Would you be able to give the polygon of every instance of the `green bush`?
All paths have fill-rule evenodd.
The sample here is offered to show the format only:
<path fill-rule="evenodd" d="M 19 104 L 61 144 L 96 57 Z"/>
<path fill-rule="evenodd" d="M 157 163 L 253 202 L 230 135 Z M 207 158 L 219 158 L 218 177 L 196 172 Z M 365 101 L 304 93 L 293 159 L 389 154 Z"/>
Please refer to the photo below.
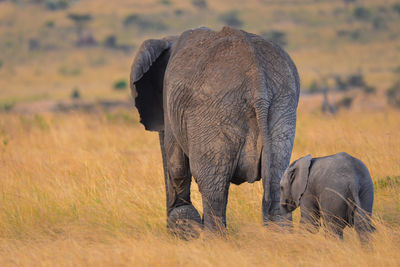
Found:
<path fill-rule="evenodd" d="M 313 80 L 310 85 L 309 87 L 309 91 L 310 93 L 314 93 L 321 92 L 322 90 L 320 86 L 317 82 L 318 81 Z"/>
<path fill-rule="evenodd" d="M 117 39 L 115 35 L 111 35 L 107 36 L 103 43 L 105 47 L 113 48 L 117 47 Z"/>
<path fill-rule="evenodd" d="M 153 19 L 149 18 L 136 14 L 130 14 L 124 19 L 123 23 L 125 27 L 133 26 L 137 26 L 140 30 L 148 30 L 163 31 L 168 29 L 167 25 L 161 21 L 154 21 Z"/>
<path fill-rule="evenodd" d="M 285 32 L 274 30 L 270 30 L 272 31 L 265 31 L 260 33 L 260 35 L 266 39 L 271 41 L 281 46 L 285 46 L 287 45 L 287 41 L 286 34 Z"/>
<path fill-rule="evenodd" d="M 89 14 L 88 14 L 71 13 L 67 15 L 67 17 L 76 23 L 84 23 L 89 21 L 92 20 L 92 16 Z"/>
<path fill-rule="evenodd" d="M 348 96 L 344 96 L 341 100 L 338 101 L 337 106 L 339 107 L 343 107 L 348 109 L 351 108 L 353 101 L 354 100 L 353 97 Z"/>
<path fill-rule="evenodd" d="M 240 19 L 239 15 L 239 11 L 235 10 L 232 10 L 228 12 L 221 15 L 220 17 L 220 21 L 221 21 L 225 24 L 232 27 L 240 27 L 243 25 L 243 21 Z"/>
<path fill-rule="evenodd" d="M 361 35 L 361 30 L 359 29 L 355 29 L 353 30 L 338 30 L 336 31 L 336 35 L 339 37 L 346 37 L 350 38 L 350 39 L 355 41 L 360 39 Z"/>
<path fill-rule="evenodd" d="M 375 17 L 372 22 L 372 25 L 375 30 L 381 30 L 386 28 L 386 23 L 383 17 Z"/>
<path fill-rule="evenodd" d="M 81 74 L 81 70 L 79 68 L 73 67 L 62 66 L 61 68 L 60 66 L 59 73 L 65 76 L 77 76 Z"/>
<path fill-rule="evenodd" d="M 388 89 L 386 93 L 388 102 L 389 104 L 390 105 L 397 108 L 400 108 L 400 81 L 397 81 Z"/>
<path fill-rule="evenodd" d="M 70 2 L 66 0 L 47 0 L 46 3 L 46 8 L 53 11 L 65 9 L 69 7 Z"/>
<path fill-rule="evenodd" d="M 371 13 L 369 9 L 365 8 L 366 7 L 358 6 L 360 7 L 356 7 L 353 11 L 353 15 L 356 19 L 361 20 L 367 20 L 371 17 Z"/>
<path fill-rule="evenodd" d="M 347 82 L 343 80 L 340 76 L 336 76 L 334 77 L 336 88 L 341 91 L 345 91 L 348 90 L 348 86 Z"/>
<path fill-rule="evenodd" d="M 203 8 L 203 9 L 207 8 L 207 4 L 206 0 L 192 0 L 192 5 L 199 8 Z"/>
<path fill-rule="evenodd" d="M 126 81 L 124 80 L 119 80 L 115 82 L 113 86 L 114 89 L 117 90 L 123 90 L 127 89 L 128 85 Z"/>
<path fill-rule="evenodd" d="M 397 13 L 400 15 L 400 3 L 396 3 L 392 5 L 392 9 Z"/>
<path fill-rule="evenodd" d="M 394 74 L 395 73 L 400 74 L 400 65 L 396 67 L 393 69 Z"/>
<path fill-rule="evenodd" d="M 124 112 L 120 111 L 122 112 L 116 112 L 110 113 L 112 112 L 106 112 L 105 114 L 107 121 L 111 122 L 112 123 L 132 124 L 137 124 L 138 122 L 136 118 L 137 117 L 131 116 L 133 115 L 129 112 Z"/>
<path fill-rule="evenodd" d="M 3 65 L 3 62 L 0 58 L 0 69 Z"/>
<path fill-rule="evenodd" d="M 37 127 L 42 130 L 46 130 L 50 129 L 50 126 L 44 117 L 38 114 L 37 113 L 34 117 L 34 122 Z"/>
<path fill-rule="evenodd" d="M 183 15 L 184 11 L 181 9 L 176 9 L 175 11 L 174 9 L 174 13 L 176 16 L 180 16 Z"/>
<path fill-rule="evenodd" d="M 46 21 L 44 25 L 46 26 L 44 27 L 52 28 L 56 25 L 55 24 L 53 20 L 48 20 L 50 21 Z"/>
<path fill-rule="evenodd" d="M 78 88 L 77 88 L 73 89 L 73 90 L 71 94 L 71 99 L 79 99 L 81 98 L 81 94 Z"/>
<path fill-rule="evenodd" d="M 2 110 L 8 112 L 6 111 L 11 111 L 15 105 L 15 101 L 7 101 L 2 103 L 1 102 L 0 109 Z"/>
<path fill-rule="evenodd" d="M 372 86 L 366 85 L 362 88 L 362 89 L 365 94 L 375 94 L 376 92 L 376 88 Z"/>
<path fill-rule="evenodd" d="M 374 188 L 379 189 L 390 188 L 394 188 L 400 185 L 400 176 L 392 176 L 394 177 L 387 176 L 387 177 L 379 179 L 377 179 L 374 183 Z"/>
<path fill-rule="evenodd" d="M 347 79 L 347 83 L 349 86 L 358 87 L 362 87 L 366 86 L 365 79 L 364 81 L 364 76 L 361 74 L 351 74 Z"/>
<path fill-rule="evenodd" d="M 171 5 L 171 1 L 169 0 L 160 0 L 160 3 L 167 6 L 170 5 Z"/>

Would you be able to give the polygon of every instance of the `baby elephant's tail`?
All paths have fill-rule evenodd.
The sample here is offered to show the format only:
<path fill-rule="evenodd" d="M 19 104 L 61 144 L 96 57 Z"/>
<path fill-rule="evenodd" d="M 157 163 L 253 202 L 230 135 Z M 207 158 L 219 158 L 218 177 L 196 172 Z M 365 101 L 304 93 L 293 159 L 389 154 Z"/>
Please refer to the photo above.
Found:
<path fill-rule="evenodd" d="M 362 198 L 360 202 L 360 190 L 350 190 L 353 192 L 354 204 L 354 226 L 359 236 L 361 241 L 368 241 L 369 237 L 369 234 L 375 231 L 375 228 L 372 223 L 371 220 L 372 204 L 370 208 L 369 207 L 365 207 L 365 202 Z"/>

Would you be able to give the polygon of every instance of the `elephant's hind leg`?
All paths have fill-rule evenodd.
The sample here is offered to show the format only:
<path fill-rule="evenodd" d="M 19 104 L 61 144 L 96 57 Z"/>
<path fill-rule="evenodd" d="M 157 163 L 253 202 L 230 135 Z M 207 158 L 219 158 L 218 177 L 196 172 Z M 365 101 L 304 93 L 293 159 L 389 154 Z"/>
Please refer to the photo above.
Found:
<path fill-rule="evenodd" d="M 264 195 L 262 201 L 263 224 L 267 224 L 272 221 L 285 224 L 284 219 L 290 219 L 285 217 L 291 214 L 281 214 L 280 209 L 280 180 L 285 170 L 289 164 L 292 151 L 295 133 L 296 121 L 296 111 L 295 106 L 292 102 L 296 100 L 292 97 L 288 96 L 283 100 L 275 101 L 269 108 L 268 114 L 266 110 L 269 105 L 262 102 L 256 108 L 258 111 L 258 121 L 264 136 L 265 147 L 263 148 L 262 159 L 262 178 L 264 190 Z"/>
<path fill-rule="evenodd" d="M 197 237 L 199 234 L 199 228 L 201 224 L 201 218 L 198 212 L 191 203 L 190 195 L 191 175 L 189 165 L 189 160 L 175 140 L 171 133 L 166 133 L 160 132 L 160 142 L 162 151 L 164 170 L 166 191 L 167 213 L 167 225 L 170 230 L 182 238 Z"/>
<path fill-rule="evenodd" d="M 199 152 L 190 156 L 190 163 L 193 174 L 198 184 L 200 192 L 202 196 L 203 208 L 203 221 L 204 227 L 213 232 L 224 234 L 226 225 L 226 210 L 228 199 L 228 192 L 231 178 L 237 163 L 237 157 L 240 145 L 238 140 L 233 137 L 228 137 L 228 134 L 224 135 L 221 134 L 213 139 L 213 142 L 209 144 L 202 142 L 202 147 L 194 147 L 193 151 Z"/>
<path fill-rule="evenodd" d="M 199 187 L 199 190 L 202 196 L 203 210 L 203 223 L 206 228 L 214 232 L 222 234 L 225 232 L 226 222 L 226 210 L 228 198 L 228 192 L 230 183 L 229 180 L 230 178 L 229 173 L 224 172 L 220 172 L 206 171 L 199 175 L 197 179 Z"/>

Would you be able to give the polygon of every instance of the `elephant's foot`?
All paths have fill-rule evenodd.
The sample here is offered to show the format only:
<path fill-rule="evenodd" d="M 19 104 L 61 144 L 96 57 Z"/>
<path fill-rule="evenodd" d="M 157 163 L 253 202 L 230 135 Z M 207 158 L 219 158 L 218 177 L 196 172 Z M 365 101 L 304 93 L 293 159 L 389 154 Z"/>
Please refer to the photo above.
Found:
<path fill-rule="evenodd" d="M 200 231 L 202 227 L 202 221 L 200 215 L 193 205 L 184 205 L 173 209 L 169 215 L 168 222 L 168 227 L 172 233 L 183 239 L 187 239 L 198 238 L 200 234 Z"/>
<path fill-rule="evenodd" d="M 290 229 L 293 226 L 292 221 L 292 213 L 290 212 L 282 212 L 281 209 L 280 204 L 277 200 L 276 202 L 272 202 L 271 205 L 267 211 L 263 210 L 263 222 L 265 226 L 272 225 L 274 225 Z"/>

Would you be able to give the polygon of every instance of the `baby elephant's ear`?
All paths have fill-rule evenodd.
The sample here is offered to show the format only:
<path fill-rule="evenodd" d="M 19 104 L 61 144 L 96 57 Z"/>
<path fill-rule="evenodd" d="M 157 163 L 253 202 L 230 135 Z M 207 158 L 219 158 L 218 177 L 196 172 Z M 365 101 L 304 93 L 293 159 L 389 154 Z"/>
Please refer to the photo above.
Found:
<path fill-rule="evenodd" d="M 301 158 L 297 160 L 293 166 L 293 171 L 291 191 L 294 202 L 295 200 L 296 206 L 299 206 L 301 198 L 306 189 L 307 184 L 308 180 L 309 172 L 312 158 L 310 154 L 306 156 Z"/>
<path fill-rule="evenodd" d="M 138 50 L 132 65 L 130 77 L 130 84 L 133 98 L 135 99 L 135 103 L 140 115 L 140 122 L 145 126 L 146 130 L 155 131 L 161 131 L 164 129 L 163 114 L 163 88 L 164 76 L 171 52 L 172 43 L 176 40 L 176 37 L 167 37 L 162 39 L 151 39 L 144 41 Z"/>

